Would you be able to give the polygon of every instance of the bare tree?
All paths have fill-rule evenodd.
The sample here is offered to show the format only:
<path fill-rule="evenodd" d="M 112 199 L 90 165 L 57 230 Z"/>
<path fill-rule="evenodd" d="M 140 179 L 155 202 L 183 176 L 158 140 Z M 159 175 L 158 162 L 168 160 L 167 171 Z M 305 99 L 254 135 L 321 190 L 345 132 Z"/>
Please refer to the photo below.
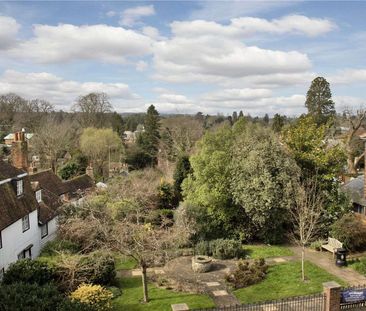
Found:
<path fill-rule="evenodd" d="M 357 168 L 361 159 L 364 157 L 364 152 L 361 152 L 361 154 L 357 154 L 358 149 L 354 147 L 357 145 L 357 140 L 360 140 L 357 136 L 357 132 L 365 121 L 366 117 L 366 110 L 362 108 L 354 112 L 348 109 L 343 112 L 346 117 L 347 121 L 349 125 L 349 129 L 346 136 L 345 141 L 347 157 L 347 170 L 349 174 L 357 174 Z"/>
<path fill-rule="evenodd" d="M 296 202 L 295 207 L 291 211 L 291 218 L 293 226 L 293 237 L 297 244 L 301 246 L 302 252 L 301 258 L 302 272 L 302 280 L 305 281 L 305 268 L 304 264 L 305 260 L 305 247 L 315 238 L 319 231 L 320 227 L 320 220 L 323 210 L 323 200 L 320 195 L 318 185 L 315 178 L 304 181 L 299 187 L 295 202 Z"/>
<path fill-rule="evenodd" d="M 147 268 L 158 263 L 164 263 L 172 254 L 172 250 L 185 243 L 189 236 L 189 232 L 188 228 L 185 230 L 181 227 L 170 226 L 164 221 L 160 227 L 155 227 L 148 223 L 136 223 L 132 222 L 127 218 L 124 220 L 116 223 L 111 234 L 111 248 L 118 252 L 135 259 L 141 269 L 143 288 L 143 296 L 144 302 L 148 302 L 149 300 L 147 281 Z"/>
<path fill-rule="evenodd" d="M 73 111 L 80 113 L 80 120 L 81 126 L 85 128 L 88 127 L 101 127 L 103 124 L 103 117 L 106 113 L 110 113 L 113 107 L 109 101 L 108 97 L 106 93 L 91 93 L 84 96 L 80 96 L 76 102 L 73 107 Z"/>
<path fill-rule="evenodd" d="M 35 133 L 34 137 L 32 140 L 32 147 L 34 151 L 45 157 L 48 161 L 54 173 L 58 172 L 57 171 L 57 159 L 61 152 L 66 151 L 71 140 L 71 136 L 70 125 L 68 122 L 58 123 L 53 120 L 53 118 L 48 118 L 38 129 Z"/>

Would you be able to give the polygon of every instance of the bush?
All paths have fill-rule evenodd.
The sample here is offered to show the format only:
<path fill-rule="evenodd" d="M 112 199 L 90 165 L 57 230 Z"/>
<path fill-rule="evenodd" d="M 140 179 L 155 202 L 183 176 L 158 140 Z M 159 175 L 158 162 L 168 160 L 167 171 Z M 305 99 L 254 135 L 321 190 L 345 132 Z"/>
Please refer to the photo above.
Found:
<path fill-rule="evenodd" d="M 39 262 L 28 259 L 23 259 L 11 264 L 5 273 L 2 280 L 3 284 L 11 284 L 21 282 L 33 284 L 43 285 L 50 282 L 55 278 L 53 272 L 46 263 Z"/>
<path fill-rule="evenodd" d="M 63 240 L 57 239 L 47 243 L 43 248 L 41 252 L 41 256 L 52 256 L 56 255 L 61 252 L 67 252 L 65 253 L 75 254 L 79 252 L 80 248 L 77 244 L 73 242 L 68 240 Z"/>
<path fill-rule="evenodd" d="M 324 243 L 324 241 L 322 240 L 317 240 L 315 241 L 310 244 L 310 248 L 317 251 L 321 251 L 322 246 Z"/>
<path fill-rule="evenodd" d="M 358 215 L 352 214 L 350 213 L 345 215 L 337 221 L 331 226 L 331 236 L 336 239 L 343 243 L 344 247 L 351 251 L 356 251 L 365 249 L 366 245 L 366 225 Z"/>
<path fill-rule="evenodd" d="M 211 256 L 218 259 L 229 259 L 242 257 L 241 256 L 243 252 L 241 243 L 239 241 L 228 239 L 216 239 L 218 240 L 206 241 L 201 241 L 196 244 L 196 253 L 200 255 L 204 255 Z"/>
<path fill-rule="evenodd" d="M 75 291 L 71 293 L 70 297 L 72 301 L 78 301 L 96 308 L 98 310 L 102 311 L 111 310 L 112 308 L 111 300 L 113 296 L 112 292 L 106 289 L 99 285 L 85 284 L 81 284 Z"/>
<path fill-rule="evenodd" d="M 247 261 L 239 261 L 237 269 L 233 273 L 226 276 L 226 281 L 232 284 L 235 289 L 237 289 L 249 286 L 258 283 L 263 280 L 266 276 L 267 271 L 268 267 L 265 263 L 265 259 L 258 259 L 251 264 Z"/>
<path fill-rule="evenodd" d="M 4 285 L 0 286 L 0 311 L 32 311 L 36 310 L 43 311 L 55 311 L 62 302 L 64 298 L 55 286 L 49 284 L 41 286 L 37 284 L 16 283 L 9 285 Z"/>
<path fill-rule="evenodd" d="M 64 291 L 72 291 L 76 289 L 76 287 L 83 283 L 87 282 L 104 285 L 109 285 L 113 283 L 115 278 L 115 262 L 112 256 L 100 252 L 96 252 L 85 255 L 68 255 L 62 254 L 53 262 L 58 283 L 60 288 Z"/>
<path fill-rule="evenodd" d="M 352 265 L 353 268 L 358 272 L 364 275 L 366 275 L 366 258 L 363 258 L 359 260 Z"/>
<path fill-rule="evenodd" d="M 58 306 L 56 311 L 98 311 L 98 309 L 92 306 L 78 301 L 74 301 L 68 298 L 67 298 L 60 304 Z"/>

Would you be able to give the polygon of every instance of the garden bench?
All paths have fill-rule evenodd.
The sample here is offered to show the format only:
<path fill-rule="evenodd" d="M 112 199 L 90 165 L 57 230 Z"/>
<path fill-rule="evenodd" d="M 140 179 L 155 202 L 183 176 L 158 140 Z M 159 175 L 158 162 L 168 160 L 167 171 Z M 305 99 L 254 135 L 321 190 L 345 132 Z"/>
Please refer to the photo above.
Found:
<path fill-rule="evenodd" d="M 338 248 L 343 248 L 343 243 L 334 238 L 330 238 L 329 236 L 327 243 L 322 245 L 322 248 L 329 251 L 333 253 L 333 257 L 335 256 L 335 252 L 336 254 Z"/>

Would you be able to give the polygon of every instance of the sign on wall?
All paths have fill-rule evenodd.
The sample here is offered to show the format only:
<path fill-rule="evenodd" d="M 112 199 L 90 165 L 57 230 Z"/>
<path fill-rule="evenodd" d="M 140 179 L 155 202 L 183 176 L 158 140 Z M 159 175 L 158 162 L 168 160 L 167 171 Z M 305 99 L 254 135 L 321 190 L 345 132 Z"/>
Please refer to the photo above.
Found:
<path fill-rule="evenodd" d="M 341 296 L 341 302 L 344 303 L 352 303 L 357 302 L 366 301 L 366 289 L 352 289 L 348 290 L 342 291 Z"/>

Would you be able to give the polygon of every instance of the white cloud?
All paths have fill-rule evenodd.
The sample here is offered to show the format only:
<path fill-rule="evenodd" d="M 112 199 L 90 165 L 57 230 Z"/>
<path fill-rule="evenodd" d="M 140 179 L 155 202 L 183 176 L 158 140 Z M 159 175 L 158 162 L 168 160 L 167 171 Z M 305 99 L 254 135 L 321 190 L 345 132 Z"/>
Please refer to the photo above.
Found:
<path fill-rule="evenodd" d="M 20 28 L 20 26 L 14 18 L 5 16 L 0 16 L 0 50 L 4 49 L 8 49 L 16 43 L 16 37 L 18 32 Z"/>
<path fill-rule="evenodd" d="M 112 10 L 110 12 L 109 10 L 106 14 L 107 17 L 113 17 L 117 15 L 117 12 L 116 12 Z"/>
<path fill-rule="evenodd" d="M 153 5 L 149 5 L 145 6 L 139 6 L 131 8 L 124 10 L 121 14 L 120 24 L 124 26 L 132 27 L 133 26 L 143 17 L 145 17 L 155 15 L 155 10 Z"/>
<path fill-rule="evenodd" d="M 299 73 L 307 71 L 311 66 L 310 61 L 306 55 L 296 51 L 291 51 L 287 52 L 264 49 L 254 46 L 247 46 L 237 40 L 228 39 L 223 36 L 213 37 L 206 37 L 187 38 L 174 37 L 170 40 L 157 42 L 154 47 L 154 64 L 156 71 L 155 77 L 166 81 L 175 82 L 186 82 L 197 81 L 212 82 L 216 83 L 228 79 L 235 79 L 257 75 L 280 74 Z"/>
<path fill-rule="evenodd" d="M 308 36 L 313 37 L 327 33 L 335 29 L 336 25 L 331 21 L 327 19 L 311 18 L 301 15 L 290 15 L 277 19 L 269 20 L 260 18 L 250 17 L 243 17 L 231 19 L 230 24 L 226 25 L 211 21 L 201 20 L 173 22 L 171 25 L 172 31 L 175 35 L 182 37 L 213 36 L 222 36 L 240 38 L 251 36 L 261 33 L 281 35 L 286 34 L 302 34 Z"/>
<path fill-rule="evenodd" d="M 165 38 L 161 36 L 158 29 L 154 27 L 148 26 L 146 26 L 142 28 L 142 33 L 147 36 L 151 38 L 156 40 L 159 39 L 163 39 Z"/>
<path fill-rule="evenodd" d="M 67 24 L 61 24 L 57 26 L 41 25 L 34 25 L 34 36 L 30 40 L 19 43 L 16 48 L 9 50 L 11 56 L 22 58 L 24 57 L 40 63 L 48 63 L 67 62 L 77 60 L 98 60 L 102 62 L 121 63 L 125 62 L 127 57 L 144 55 L 150 52 L 153 41 L 149 38 L 132 30 L 127 30 L 121 27 L 115 27 L 104 25 L 90 25 L 78 26 Z"/>
<path fill-rule="evenodd" d="M 0 94 L 12 92 L 16 93 L 27 98 L 41 98 L 47 100 L 63 109 L 68 109 L 78 96 L 87 94 L 91 92 L 106 92 L 110 98 L 112 103 L 117 110 L 122 105 L 129 105 L 140 97 L 136 94 L 132 93 L 128 85 L 123 83 L 82 82 L 67 80 L 46 72 L 36 73 L 24 73 L 12 70 L 6 70 L 0 78 Z"/>
<path fill-rule="evenodd" d="M 347 69 L 339 71 L 335 74 L 329 76 L 327 80 L 331 83 L 338 84 L 347 84 L 362 83 L 366 81 L 366 69 Z"/>
<path fill-rule="evenodd" d="M 147 69 L 148 65 L 148 63 L 144 61 L 140 60 L 142 61 L 138 61 L 136 64 L 136 70 L 140 72 L 145 71 Z"/>
<path fill-rule="evenodd" d="M 272 96 L 272 91 L 267 89 L 255 89 L 246 88 L 242 89 L 226 89 L 206 94 L 202 96 L 202 100 L 207 101 L 216 102 L 220 102 L 224 101 L 227 102 L 234 101 L 253 100 L 258 99 L 267 98 Z"/>
<path fill-rule="evenodd" d="M 365 98 L 356 97 L 352 96 L 343 96 L 339 95 L 341 96 L 334 96 L 333 99 L 335 103 L 336 109 L 338 112 L 342 112 L 345 108 L 350 109 L 356 109 L 363 108 L 363 110 L 366 106 L 366 102 Z"/>

